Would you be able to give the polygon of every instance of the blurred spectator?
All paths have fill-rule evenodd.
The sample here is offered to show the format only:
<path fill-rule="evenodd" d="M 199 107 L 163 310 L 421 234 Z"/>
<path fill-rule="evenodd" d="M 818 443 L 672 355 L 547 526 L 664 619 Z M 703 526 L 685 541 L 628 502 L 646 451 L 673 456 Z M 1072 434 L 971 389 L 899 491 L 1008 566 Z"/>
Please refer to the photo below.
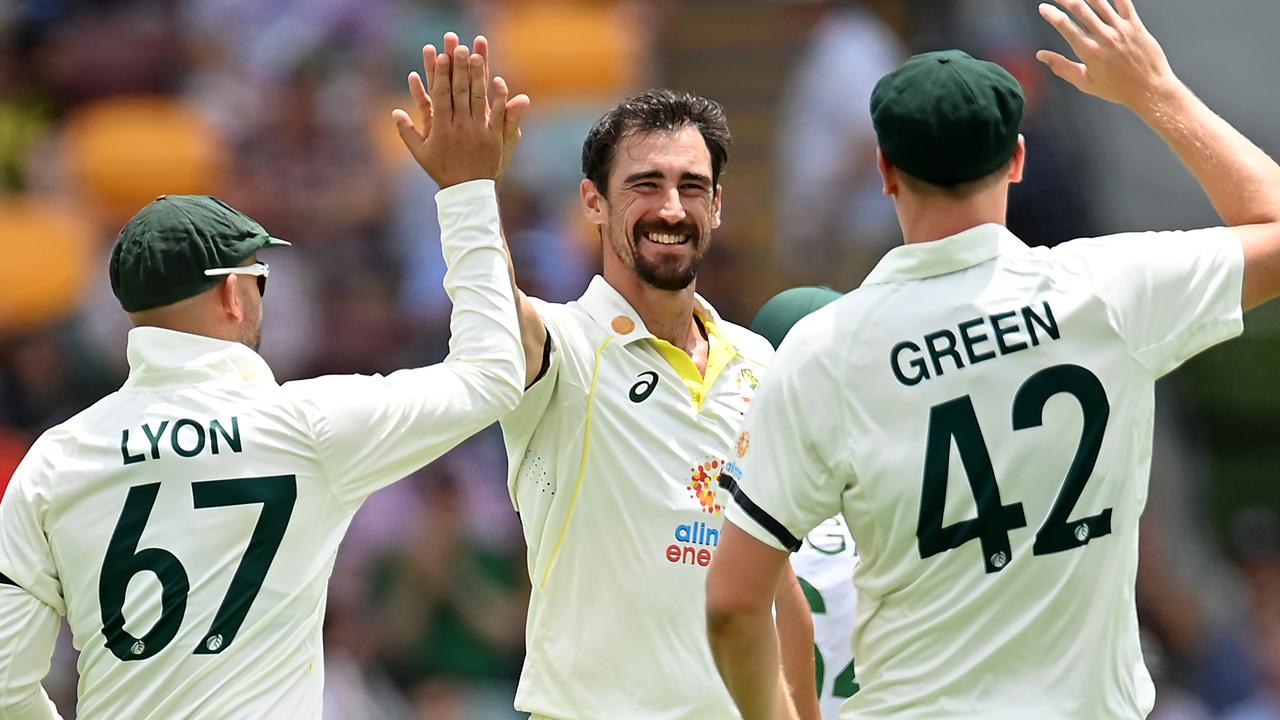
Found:
<path fill-rule="evenodd" d="M 381 659 L 393 680 L 417 703 L 426 702 L 421 698 L 439 698 L 443 687 L 436 684 L 440 679 L 511 686 L 516 678 L 523 650 L 524 570 L 518 556 L 477 543 L 468 533 L 468 516 L 459 486 L 460 479 L 438 469 L 426 474 L 424 507 L 405 544 L 393 548 L 376 562 L 372 587 L 375 617 L 380 618 L 379 641 Z"/>
<path fill-rule="evenodd" d="M 796 11 L 813 25 L 780 103 L 777 148 L 778 190 L 777 230 L 773 253 L 782 266 L 808 279 L 830 281 L 845 286 L 858 283 L 885 251 L 902 241 L 893 205 L 883 193 L 876 162 L 877 143 L 868 108 L 871 92 L 878 79 L 898 66 L 907 54 L 902 43 L 876 13 L 879 3 L 831 0 L 797 3 Z"/>
<path fill-rule="evenodd" d="M 1245 577 L 1251 612 L 1249 622 L 1253 649 L 1260 671 L 1260 683 L 1253 695 L 1231 708 L 1225 715 L 1226 720 L 1280 720 L 1280 523 L 1275 512 L 1268 509 L 1253 508 L 1237 513 L 1232 522 L 1232 539 L 1237 561 Z"/>

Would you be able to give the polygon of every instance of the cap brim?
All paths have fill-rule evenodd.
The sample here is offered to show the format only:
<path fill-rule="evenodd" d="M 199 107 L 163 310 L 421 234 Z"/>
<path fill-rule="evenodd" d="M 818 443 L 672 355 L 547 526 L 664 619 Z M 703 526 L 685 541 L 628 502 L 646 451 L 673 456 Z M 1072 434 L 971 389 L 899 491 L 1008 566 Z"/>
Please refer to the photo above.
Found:
<path fill-rule="evenodd" d="M 269 237 L 264 247 L 291 246 L 291 242 L 275 237 Z"/>

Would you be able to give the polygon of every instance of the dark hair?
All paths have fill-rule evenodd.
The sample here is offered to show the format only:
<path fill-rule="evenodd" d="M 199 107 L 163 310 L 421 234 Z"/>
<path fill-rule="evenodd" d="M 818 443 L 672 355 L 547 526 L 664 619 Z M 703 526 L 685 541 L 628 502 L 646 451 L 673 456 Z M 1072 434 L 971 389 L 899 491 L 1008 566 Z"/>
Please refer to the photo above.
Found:
<path fill-rule="evenodd" d="M 627 135 L 653 131 L 675 131 L 687 125 L 694 125 L 703 138 L 711 156 L 713 185 L 717 183 L 721 171 L 727 160 L 731 137 L 723 108 L 716 101 L 687 92 L 664 89 L 652 89 L 625 100 L 601 117 L 590 130 L 583 144 L 582 157 L 582 171 L 586 179 L 591 180 L 602 194 L 606 194 L 608 178 L 619 142 Z"/>

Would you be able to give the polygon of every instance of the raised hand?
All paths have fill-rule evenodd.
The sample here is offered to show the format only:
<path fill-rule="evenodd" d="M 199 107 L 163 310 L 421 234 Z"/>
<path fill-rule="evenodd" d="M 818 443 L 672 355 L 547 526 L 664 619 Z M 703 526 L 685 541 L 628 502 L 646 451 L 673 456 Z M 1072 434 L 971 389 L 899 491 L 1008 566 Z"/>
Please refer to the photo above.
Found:
<path fill-rule="evenodd" d="M 434 45 L 423 46 L 425 83 L 417 72 L 409 73 L 408 86 L 418 111 L 417 123 L 403 110 L 398 108 L 392 113 L 402 140 L 419 164 L 443 187 L 478 178 L 498 178 L 509 162 L 520 137 L 519 122 L 530 101 L 524 94 L 511 98 L 505 81 L 499 77 L 488 80 L 488 42 L 483 36 L 476 38 L 476 53 L 460 44 L 457 34 L 447 33 L 444 39 L 444 52 L 437 54 Z M 489 102 L 488 93 L 491 89 L 494 103 Z"/>
<path fill-rule="evenodd" d="M 1067 12 L 1046 2 L 1039 5 L 1039 13 L 1065 39 L 1081 62 L 1074 62 L 1056 52 L 1045 50 L 1037 51 L 1036 58 L 1045 64 L 1057 75 L 1081 91 L 1137 110 L 1152 101 L 1155 96 L 1179 83 L 1160 45 L 1143 24 L 1131 0 L 1096 0 L 1056 0 Z"/>

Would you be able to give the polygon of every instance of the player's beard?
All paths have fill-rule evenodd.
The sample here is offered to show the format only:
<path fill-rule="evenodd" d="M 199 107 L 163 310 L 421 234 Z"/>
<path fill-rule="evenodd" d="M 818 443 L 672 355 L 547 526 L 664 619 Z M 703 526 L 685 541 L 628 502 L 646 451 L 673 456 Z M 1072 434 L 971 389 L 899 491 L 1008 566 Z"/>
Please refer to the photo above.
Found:
<path fill-rule="evenodd" d="M 629 234 L 623 237 L 614 236 L 613 242 L 615 251 L 643 282 L 657 289 L 672 292 L 683 290 L 694 282 L 702 259 L 710 243 L 709 234 L 690 221 L 673 224 L 656 221 L 642 221 L 633 226 Z M 654 259 L 645 256 L 641 249 L 649 232 L 683 234 L 690 238 L 688 242 L 693 245 L 693 253 L 688 257 L 666 257 Z"/>
<path fill-rule="evenodd" d="M 246 322 L 242 324 L 238 341 L 255 351 L 258 351 L 261 343 L 262 335 L 262 324 L 260 316 L 257 321 L 252 323 Z"/>

